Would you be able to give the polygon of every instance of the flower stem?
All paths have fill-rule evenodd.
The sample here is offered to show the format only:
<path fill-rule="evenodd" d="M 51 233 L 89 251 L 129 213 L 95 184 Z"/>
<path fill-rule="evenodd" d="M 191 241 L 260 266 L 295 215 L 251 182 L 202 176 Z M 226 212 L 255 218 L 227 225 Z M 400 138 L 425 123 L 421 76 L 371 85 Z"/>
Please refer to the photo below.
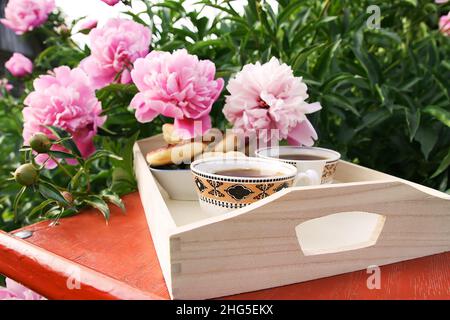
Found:
<path fill-rule="evenodd" d="M 73 178 L 73 175 L 62 165 L 61 164 L 54 156 L 50 155 L 49 156 L 52 160 L 56 162 L 57 166 L 68 176 L 71 178 Z"/>

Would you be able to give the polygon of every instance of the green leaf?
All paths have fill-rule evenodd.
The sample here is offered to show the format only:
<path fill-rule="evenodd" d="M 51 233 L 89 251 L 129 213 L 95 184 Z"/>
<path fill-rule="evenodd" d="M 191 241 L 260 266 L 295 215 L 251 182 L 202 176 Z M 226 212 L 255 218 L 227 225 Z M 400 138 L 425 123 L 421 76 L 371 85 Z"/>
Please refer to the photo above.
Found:
<path fill-rule="evenodd" d="M 61 213 L 60 218 L 63 218 L 72 216 L 78 213 L 80 211 L 76 208 L 72 208 L 74 207 L 70 208 L 63 208 L 62 212 Z"/>
<path fill-rule="evenodd" d="M 47 152 L 47 154 L 51 155 L 58 159 L 73 159 L 75 158 L 74 155 L 65 152 L 59 151 L 55 151 L 51 150 Z"/>
<path fill-rule="evenodd" d="M 140 133 L 141 132 L 137 131 L 124 142 L 125 146 L 120 150 L 120 155 L 122 156 L 123 160 L 124 161 L 117 161 L 113 159 L 112 161 L 115 168 L 120 167 L 124 168 L 128 173 L 128 176 L 130 176 L 130 182 L 135 185 L 134 172 L 133 153 L 133 149 L 134 145 L 138 138 Z"/>
<path fill-rule="evenodd" d="M 72 136 L 69 133 L 62 129 L 54 126 L 44 126 L 47 128 L 59 139 L 63 139 L 61 143 L 63 146 L 77 156 L 81 158 L 82 157 L 81 153 L 76 145 L 73 140 L 69 139 L 70 140 L 64 139 Z"/>
<path fill-rule="evenodd" d="M 305 62 L 309 56 L 319 49 L 324 47 L 325 43 L 321 43 L 308 47 L 309 48 L 304 48 L 297 53 L 295 57 L 291 60 L 291 64 L 294 71 L 299 69 Z"/>
<path fill-rule="evenodd" d="M 121 13 L 131 16 L 134 21 L 139 23 L 145 26 L 148 24 L 138 16 L 140 15 L 138 14 L 136 14 L 130 11 L 125 11 L 127 12 L 123 12 Z"/>
<path fill-rule="evenodd" d="M 115 132 L 104 127 L 98 127 L 98 131 L 97 133 L 98 135 L 109 136 L 117 136 L 119 135 Z"/>
<path fill-rule="evenodd" d="M 58 189 L 56 189 L 53 185 L 41 181 L 38 187 L 39 191 L 43 197 L 47 199 L 51 199 L 68 206 L 69 204 L 65 198 L 63 196 Z"/>
<path fill-rule="evenodd" d="M 81 167 L 73 177 L 72 177 L 68 187 L 69 190 L 75 190 L 78 186 L 78 182 L 79 184 L 80 179 L 84 173 L 84 169 L 82 168 Z"/>
<path fill-rule="evenodd" d="M 375 127 L 385 120 L 389 118 L 391 114 L 388 110 L 384 109 L 379 109 L 368 113 L 364 116 L 362 120 L 362 124 L 355 130 L 357 131 L 361 131 L 362 129 Z"/>
<path fill-rule="evenodd" d="M 55 202 L 53 199 L 48 199 L 38 204 L 40 205 L 35 206 L 29 214 L 28 217 L 30 219 L 34 218 L 34 216 L 46 207 L 51 204 Z"/>
<path fill-rule="evenodd" d="M 302 9 L 302 6 L 299 4 L 305 0 L 296 0 L 294 1 L 289 1 L 289 5 L 284 8 L 279 12 L 277 20 L 278 20 L 278 24 L 282 24 L 285 21 L 289 19 L 289 17 L 298 11 Z"/>
<path fill-rule="evenodd" d="M 327 16 L 325 17 L 324 17 L 316 23 L 318 24 L 316 25 L 325 24 L 329 22 L 337 20 L 339 18 L 336 16 Z"/>
<path fill-rule="evenodd" d="M 373 31 L 375 35 L 379 35 L 387 38 L 399 44 L 403 43 L 402 42 L 402 40 L 398 34 L 394 32 L 381 28 L 382 29 L 371 30 Z"/>
<path fill-rule="evenodd" d="M 417 7 L 418 3 L 417 4 L 417 0 L 403 0 L 403 2 L 407 3 L 415 7 Z"/>
<path fill-rule="evenodd" d="M 121 167 L 115 167 L 113 171 L 113 175 L 112 179 L 111 190 L 115 193 L 122 195 L 132 192 L 136 189 L 136 182 L 133 176 L 130 172 Z"/>
<path fill-rule="evenodd" d="M 18 205 L 20 201 L 20 200 L 25 192 L 26 191 L 26 187 L 24 185 L 19 191 L 15 197 L 14 199 L 13 206 L 13 210 L 15 219 L 17 219 L 18 215 Z"/>
<path fill-rule="evenodd" d="M 331 62 L 337 49 L 340 45 L 342 40 L 340 39 L 333 44 L 328 46 L 319 57 L 317 62 L 314 68 L 312 73 L 315 77 L 319 79 L 323 79 L 326 71 L 330 68 Z"/>
<path fill-rule="evenodd" d="M 355 45 L 351 48 L 354 54 L 358 61 L 365 71 L 366 74 L 372 85 L 375 86 L 379 82 L 380 76 L 381 70 L 380 72 L 380 67 L 378 63 L 376 58 L 369 52 L 365 51 L 363 45 L 364 39 L 364 35 L 362 30 L 358 30 L 355 34 L 354 39 Z"/>
<path fill-rule="evenodd" d="M 330 93 L 323 95 L 322 99 L 324 99 L 330 103 L 352 112 L 354 114 L 359 117 L 361 115 L 358 111 L 352 104 L 349 100 L 342 96 L 335 94 Z"/>
<path fill-rule="evenodd" d="M 104 200 L 101 197 L 97 196 L 88 196 L 87 198 L 83 200 L 86 204 L 98 210 L 102 213 L 106 220 L 107 221 L 109 220 L 110 216 L 110 211 L 108 206 Z"/>
<path fill-rule="evenodd" d="M 197 42 L 189 46 L 189 52 L 197 52 L 197 51 L 206 47 L 210 47 L 210 46 L 214 48 L 226 47 L 227 46 L 225 42 L 221 39 L 211 39 L 209 40 L 197 41 Z"/>
<path fill-rule="evenodd" d="M 164 2 L 160 3 L 153 3 L 152 2 L 151 7 L 157 7 L 166 8 L 179 12 L 183 12 L 185 11 L 181 3 L 180 3 L 176 1 L 165 0 Z"/>
<path fill-rule="evenodd" d="M 334 75 L 329 78 L 325 80 L 321 88 L 321 92 L 325 92 L 330 91 L 335 85 L 340 86 L 346 83 L 354 83 L 358 81 L 363 81 L 364 79 L 362 77 L 348 73 L 340 73 L 335 75 Z"/>
<path fill-rule="evenodd" d="M 420 77 L 415 77 L 400 87 L 399 89 L 403 91 L 408 91 L 416 84 L 422 80 L 422 78 Z"/>
<path fill-rule="evenodd" d="M 414 141 L 413 140 L 416 134 L 420 124 L 421 115 L 420 110 L 416 110 L 414 113 L 412 110 L 406 108 L 405 111 L 406 122 L 408 127 L 410 141 Z"/>
<path fill-rule="evenodd" d="M 125 207 L 123 202 L 121 198 L 116 194 L 112 192 L 108 191 L 103 191 L 105 192 L 102 192 L 101 196 L 103 199 L 104 200 L 115 205 L 121 209 L 123 213 L 124 211 L 125 213 Z"/>
<path fill-rule="evenodd" d="M 44 214 L 44 216 L 48 218 L 52 218 L 56 217 L 61 214 L 61 212 L 62 208 L 58 205 L 57 205 L 50 208 Z M 51 224 L 54 224 L 58 221 L 55 221 Z"/>
<path fill-rule="evenodd" d="M 431 115 L 436 119 L 440 121 L 445 125 L 450 128 L 450 113 L 449 111 L 437 106 L 431 105 L 432 106 L 427 106 L 423 111 Z"/>
<path fill-rule="evenodd" d="M 450 165 L 450 149 L 449 149 L 447 154 L 436 171 L 435 171 L 431 177 L 432 178 L 433 178 L 439 175 L 445 171 Z"/>
<path fill-rule="evenodd" d="M 416 135 L 415 135 L 414 139 L 420 143 L 421 147 L 422 154 L 424 155 L 425 159 L 428 159 L 428 156 L 435 146 L 438 140 L 438 135 L 432 128 L 428 127 L 420 127 L 417 131 Z"/>
<path fill-rule="evenodd" d="M 98 150 L 87 159 L 86 159 L 85 163 L 87 167 L 88 166 L 92 164 L 95 161 L 102 158 L 109 158 L 121 161 L 124 159 L 122 157 L 118 156 L 112 152 L 108 150 L 100 149 L 102 150 Z"/>

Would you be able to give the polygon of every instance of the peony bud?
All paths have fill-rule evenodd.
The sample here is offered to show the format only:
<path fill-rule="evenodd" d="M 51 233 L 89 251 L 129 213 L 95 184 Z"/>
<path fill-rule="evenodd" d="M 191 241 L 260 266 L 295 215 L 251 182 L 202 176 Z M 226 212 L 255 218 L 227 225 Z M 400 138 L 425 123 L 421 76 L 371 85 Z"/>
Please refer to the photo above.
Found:
<path fill-rule="evenodd" d="M 47 153 L 50 149 L 52 145 L 52 143 L 50 139 L 45 134 L 41 133 L 35 133 L 31 138 L 29 142 L 32 149 L 38 153 Z"/>
<path fill-rule="evenodd" d="M 16 182 L 23 186 L 30 186 L 36 183 L 38 179 L 38 171 L 34 166 L 33 164 L 29 163 L 21 165 L 19 168 L 17 168 L 14 174 L 14 179 L 15 177 Z"/>
<path fill-rule="evenodd" d="M 69 192 L 66 191 L 62 192 L 62 194 L 65 200 L 70 204 L 72 204 L 74 199 L 73 200 L 73 195 Z"/>

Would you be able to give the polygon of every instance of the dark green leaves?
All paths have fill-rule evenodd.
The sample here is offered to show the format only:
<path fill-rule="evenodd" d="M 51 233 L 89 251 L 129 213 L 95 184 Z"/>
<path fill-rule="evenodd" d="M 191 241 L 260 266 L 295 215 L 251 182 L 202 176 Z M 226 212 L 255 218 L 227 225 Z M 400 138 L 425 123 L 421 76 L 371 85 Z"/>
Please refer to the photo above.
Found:
<path fill-rule="evenodd" d="M 433 178 L 439 175 L 449 168 L 450 164 L 450 148 L 447 154 L 438 168 L 433 174 L 431 177 L 432 178 Z"/>
<path fill-rule="evenodd" d="M 125 212 L 125 207 L 123 202 L 118 195 L 110 191 L 106 190 L 101 194 L 102 199 L 109 203 L 113 204 L 118 207 L 123 211 L 121 212 Z"/>
<path fill-rule="evenodd" d="M 117 160 L 122 161 L 123 159 L 112 152 L 108 150 L 100 149 L 102 150 L 98 150 L 86 160 L 86 166 L 92 165 L 91 164 L 95 161 L 104 158 L 109 158 Z"/>
<path fill-rule="evenodd" d="M 28 218 L 31 219 L 32 219 L 38 214 L 45 208 L 56 201 L 52 199 L 48 199 L 42 202 L 31 210 L 32 211 L 28 214 Z"/>
<path fill-rule="evenodd" d="M 431 105 L 432 106 L 425 107 L 424 112 L 429 114 L 441 122 L 448 127 L 450 127 L 450 109 L 446 110 L 440 107 Z"/>
<path fill-rule="evenodd" d="M 431 127 L 427 127 L 423 127 L 418 129 L 416 134 L 415 136 L 415 140 L 419 142 L 420 144 L 421 151 L 425 159 L 428 159 L 430 152 L 432 151 L 436 144 L 438 140 L 438 135 L 436 131 Z"/>
<path fill-rule="evenodd" d="M 361 115 L 360 114 L 357 109 L 349 100 L 342 96 L 336 94 L 328 93 L 330 94 L 326 94 L 321 98 L 325 101 L 325 105 L 330 103 L 338 107 L 342 108 L 351 112 L 355 115 L 359 117 Z"/>
<path fill-rule="evenodd" d="M 45 126 L 59 139 L 63 139 L 61 143 L 63 146 L 75 155 L 81 158 L 82 157 L 81 153 L 75 143 L 72 139 L 65 139 L 71 137 L 71 135 L 67 132 L 60 128 L 53 126 Z"/>
<path fill-rule="evenodd" d="M 315 77 L 319 79 L 323 79 L 325 74 L 329 69 L 333 58 L 342 40 L 340 39 L 334 43 L 330 45 L 321 53 L 315 66 L 312 72 L 312 73 Z"/>
<path fill-rule="evenodd" d="M 58 189 L 57 189 L 52 185 L 48 183 L 42 182 L 40 182 L 38 188 L 38 189 L 42 196 L 46 199 L 51 199 L 56 201 L 64 205 L 69 205 L 69 204 Z"/>
<path fill-rule="evenodd" d="M 420 110 L 416 110 L 415 112 L 407 108 L 405 108 L 405 113 L 406 121 L 409 133 L 410 140 L 411 142 L 414 138 L 419 127 L 420 123 L 421 115 Z"/>
<path fill-rule="evenodd" d="M 83 200 L 84 203 L 100 211 L 106 220 L 107 221 L 109 220 L 110 216 L 110 211 L 108 206 L 104 200 L 99 196 L 88 196 L 87 198 Z"/>
<path fill-rule="evenodd" d="M 17 220 L 18 205 L 20 201 L 20 200 L 25 192 L 26 191 L 26 187 L 25 186 L 20 189 L 20 190 L 16 195 L 14 199 L 13 205 L 14 215 Z"/>
<path fill-rule="evenodd" d="M 304 48 L 299 51 L 294 57 L 291 62 L 291 65 L 294 71 L 298 69 L 304 64 L 308 57 L 314 53 L 315 52 L 321 49 L 326 45 L 322 43 L 323 44 L 316 44 L 307 48 Z"/>
<path fill-rule="evenodd" d="M 52 151 L 48 151 L 47 154 L 52 155 L 54 158 L 59 159 L 73 159 L 74 157 L 74 155 L 64 152 L 60 151 L 56 151 L 50 150 Z"/>

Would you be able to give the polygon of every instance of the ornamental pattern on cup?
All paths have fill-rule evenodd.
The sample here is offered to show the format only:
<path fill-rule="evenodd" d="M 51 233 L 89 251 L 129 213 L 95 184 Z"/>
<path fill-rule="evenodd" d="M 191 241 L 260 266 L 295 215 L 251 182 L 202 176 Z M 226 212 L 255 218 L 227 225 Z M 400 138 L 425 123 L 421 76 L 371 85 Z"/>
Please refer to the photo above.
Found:
<path fill-rule="evenodd" d="M 225 178 L 193 172 L 195 183 L 200 200 L 208 203 L 227 208 L 239 208 L 263 199 L 284 189 L 292 186 L 295 176 L 278 178 L 277 177 L 269 178 L 261 178 L 252 180 L 233 178 Z"/>
<path fill-rule="evenodd" d="M 324 184 L 328 184 L 333 182 L 333 180 L 337 167 L 339 161 L 335 161 L 333 162 L 327 162 L 324 168 L 323 174 L 322 175 L 322 179 L 321 183 Z"/>
<path fill-rule="evenodd" d="M 339 160 L 331 162 L 327 162 L 324 168 L 321 179 L 321 184 L 329 184 L 333 182 L 333 180 L 337 167 Z M 296 162 L 282 159 L 279 159 L 279 160 L 293 165 L 296 166 Z"/>

